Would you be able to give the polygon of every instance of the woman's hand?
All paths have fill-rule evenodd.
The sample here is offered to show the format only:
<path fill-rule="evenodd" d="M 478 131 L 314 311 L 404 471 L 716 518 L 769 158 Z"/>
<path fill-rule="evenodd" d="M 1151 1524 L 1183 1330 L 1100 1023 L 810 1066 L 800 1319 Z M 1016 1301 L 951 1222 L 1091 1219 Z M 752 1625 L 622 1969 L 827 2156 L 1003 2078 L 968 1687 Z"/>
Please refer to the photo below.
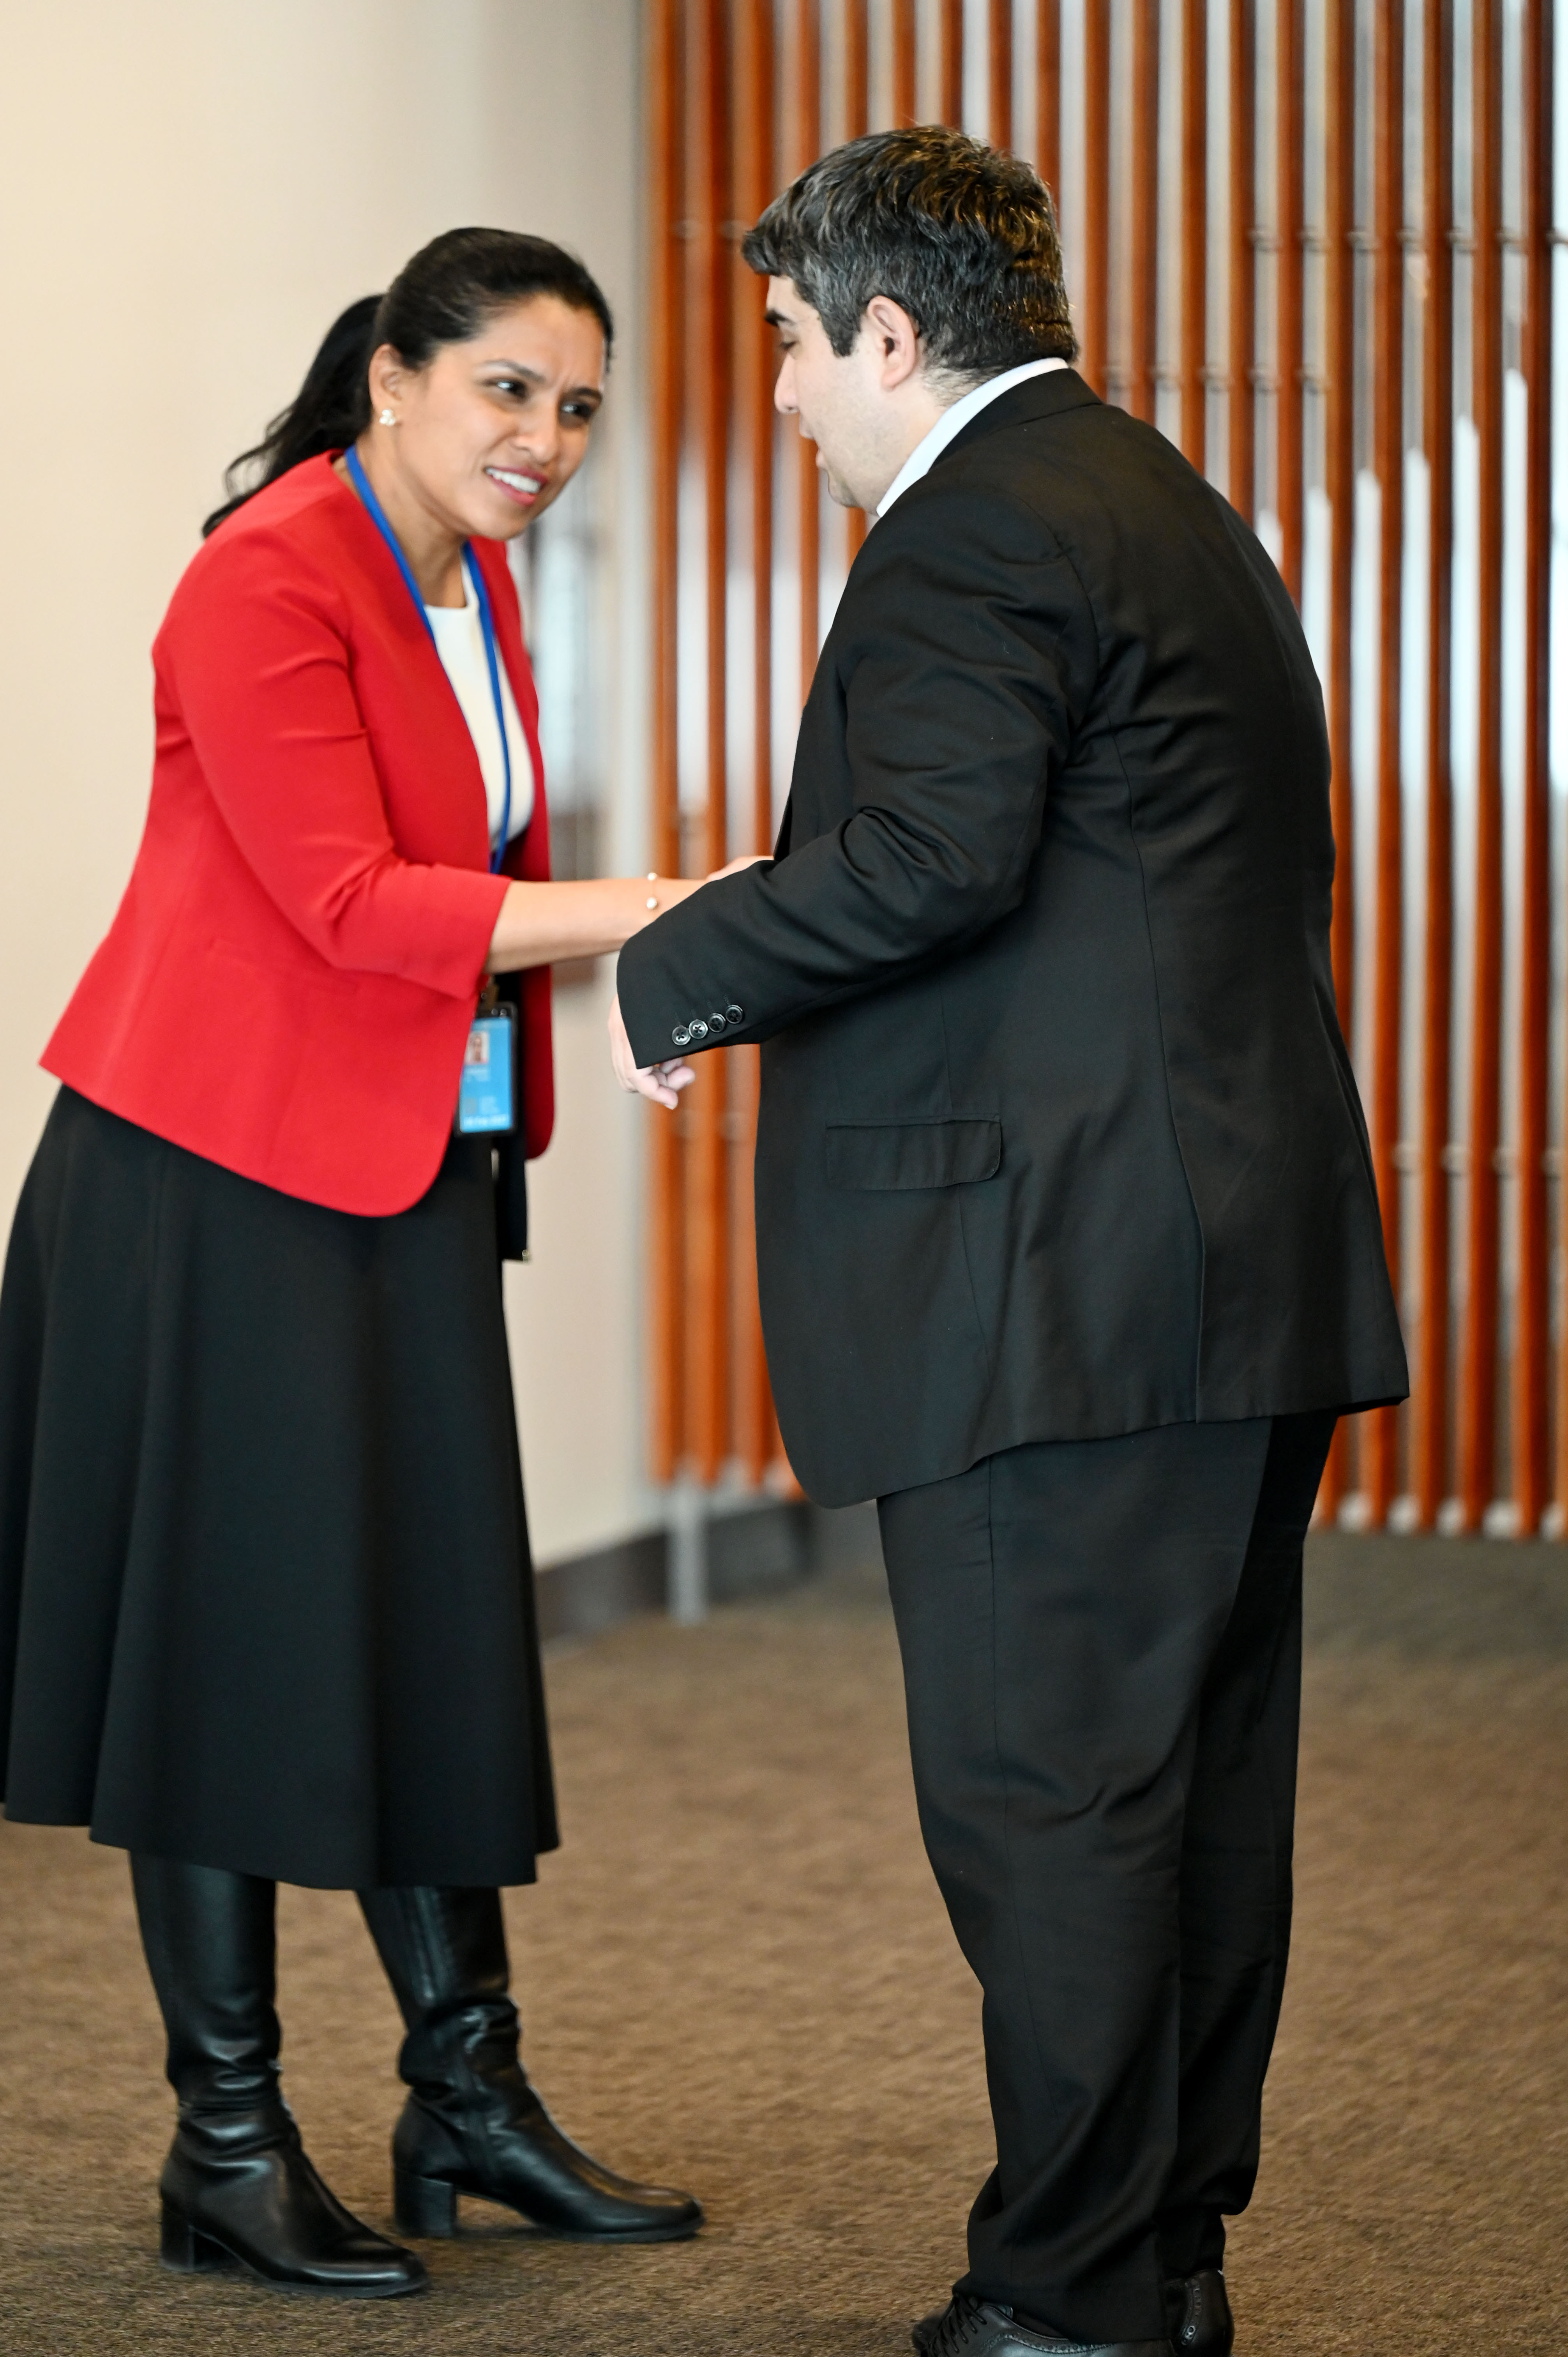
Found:
<path fill-rule="evenodd" d="M 637 1066 L 619 1006 L 618 996 L 612 1002 L 608 1021 L 612 1063 L 618 1080 L 625 1092 L 641 1094 L 672 1111 L 679 1105 L 679 1092 L 692 1082 L 696 1076 L 692 1065 L 674 1059 L 642 1069 Z"/>
<path fill-rule="evenodd" d="M 702 879 L 650 877 L 643 878 L 610 878 L 567 882 L 514 882 L 509 886 L 492 937 L 487 967 L 492 973 L 514 971 L 564 960 L 609 954 L 656 917 L 702 888 Z"/>

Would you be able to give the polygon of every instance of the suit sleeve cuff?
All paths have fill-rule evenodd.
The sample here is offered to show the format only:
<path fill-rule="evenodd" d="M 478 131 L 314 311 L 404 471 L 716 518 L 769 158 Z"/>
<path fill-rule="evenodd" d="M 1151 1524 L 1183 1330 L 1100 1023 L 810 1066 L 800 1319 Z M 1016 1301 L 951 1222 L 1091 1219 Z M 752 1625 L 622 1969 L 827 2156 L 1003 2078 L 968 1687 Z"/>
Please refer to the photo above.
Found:
<path fill-rule="evenodd" d="M 690 1005 L 668 974 L 653 938 L 660 927 L 656 924 L 628 943 L 620 953 L 617 980 L 622 1016 L 637 1065 L 642 1068 L 724 1045 L 741 1036 L 746 1009 L 724 994 Z"/>

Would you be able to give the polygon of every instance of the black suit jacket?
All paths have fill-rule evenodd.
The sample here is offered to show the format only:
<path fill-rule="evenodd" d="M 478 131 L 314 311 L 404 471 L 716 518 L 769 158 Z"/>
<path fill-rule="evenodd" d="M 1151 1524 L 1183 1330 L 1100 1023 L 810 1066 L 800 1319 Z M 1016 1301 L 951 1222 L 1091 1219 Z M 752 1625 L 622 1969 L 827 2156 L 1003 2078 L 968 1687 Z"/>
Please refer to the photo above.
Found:
<path fill-rule="evenodd" d="M 830 1505 L 925 1483 L 1015 1444 L 1385 1401 L 1404 1394 L 1406 1372 L 1360 1106 L 1335 1010 L 1328 947 L 1334 857 L 1322 696 L 1294 608 L 1255 535 L 1160 434 L 1097 399 L 1070 371 L 1026 382 L 992 403 L 874 528 L 856 560 L 814 677 L 775 861 L 697 893 L 633 940 L 620 956 L 620 1000 L 639 1062 L 726 1041 L 764 1041 L 756 1178 L 762 1314 L 782 1434 L 802 1486 Z"/>

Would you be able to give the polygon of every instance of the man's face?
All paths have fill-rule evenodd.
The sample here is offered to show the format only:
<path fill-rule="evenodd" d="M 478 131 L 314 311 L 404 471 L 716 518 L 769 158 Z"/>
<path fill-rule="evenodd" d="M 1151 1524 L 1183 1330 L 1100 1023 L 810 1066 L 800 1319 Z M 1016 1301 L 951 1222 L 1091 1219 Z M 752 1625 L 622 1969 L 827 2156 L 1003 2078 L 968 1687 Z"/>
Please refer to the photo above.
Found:
<path fill-rule="evenodd" d="M 835 355 L 818 313 L 803 299 L 790 280 L 775 276 L 768 281 L 768 317 L 778 332 L 780 359 L 774 404 L 782 414 L 798 415 L 800 433 L 817 446 L 817 465 L 825 475 L 832 498 L 841 505 L 874 510 L 902 464 L 904 436 L 882 390 L 882 344 L 865 320 L 848 355 Z"/>

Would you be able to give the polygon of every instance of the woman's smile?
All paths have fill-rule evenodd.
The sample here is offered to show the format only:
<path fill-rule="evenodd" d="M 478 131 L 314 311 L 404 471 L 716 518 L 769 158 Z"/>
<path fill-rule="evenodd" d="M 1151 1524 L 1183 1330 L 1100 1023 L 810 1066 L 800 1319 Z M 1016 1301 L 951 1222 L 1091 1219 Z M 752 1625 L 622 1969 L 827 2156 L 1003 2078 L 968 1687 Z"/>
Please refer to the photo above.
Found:
<path fill-rule="evenodd" d="M 492 464 L 485 467 L 483 470 L 488 479 L 512 502 L 526 509 L 531 508 L 548 487 L 549 476 L 536 468 L 506 468 Z"/>

